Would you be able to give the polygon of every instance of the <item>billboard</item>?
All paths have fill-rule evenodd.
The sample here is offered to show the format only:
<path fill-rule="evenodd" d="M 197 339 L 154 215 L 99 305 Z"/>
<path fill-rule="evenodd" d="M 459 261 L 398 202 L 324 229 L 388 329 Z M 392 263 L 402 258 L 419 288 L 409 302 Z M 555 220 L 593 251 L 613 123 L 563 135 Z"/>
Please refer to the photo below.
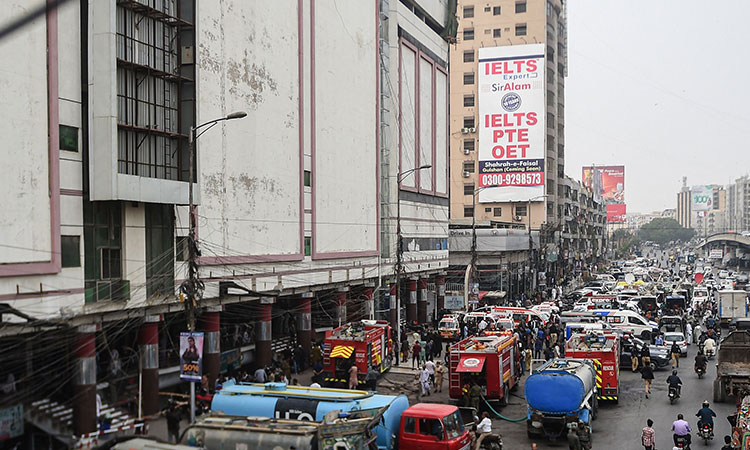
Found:
<path fill-rule="evenodd" d="M 625 179 L 624 175 L 625 169 L 621 164 L 614 166 L 584 166 L 582 169 L 582 184 L 586 187 L 592 190 L 595 200 L 605 202 L 607 209 L 607 223 L 621 223 L 625 222 L 626 207 L 624 203 L 624 189 Z"/>
<path fill-rule="evenodd" d="M 545 178 L 545 142 L 546 136 L 545 113 L 545 44 L 528 44 L 511 46 L 480 48 L 478 60 L 479 85 L 478 102 L 478 155 L 479 159 L 478 178 L 479 193 L 478 198 L 480 203 L 536 200 L 543 201 Z"/>
<path fill-rule="evenodd" d="M 195 381 L 200 382 L 202 377 L 202 361 L 204 332 L 180 332 L 180 379 L 186 381 Z"/>
<path fill-rule="evenodd" d="M 606 205 L 607 217 L 607 223 L 624 223 L 626 220 L 626 206 L 623 202 L 622 204 L 613 203 Z"/>
<path fill-rule="evenodd" d="M 692 204 L 691 207 L 693 211 L 708 211 L 712 209 L 713 203 L 713 185 L 697 185 L 691 187 L 691 200 Z"/>

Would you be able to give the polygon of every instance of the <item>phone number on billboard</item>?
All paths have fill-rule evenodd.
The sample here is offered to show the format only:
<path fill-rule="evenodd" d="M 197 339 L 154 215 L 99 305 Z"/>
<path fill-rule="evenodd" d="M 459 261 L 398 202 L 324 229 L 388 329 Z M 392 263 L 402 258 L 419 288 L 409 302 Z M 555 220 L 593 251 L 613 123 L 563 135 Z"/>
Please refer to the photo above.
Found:
<path fill-rule="evenodd" d="M 543 185 L 542 172 L 536 172 L 534 173 L 521 173 L 499 174 L 484 174 L 480 175 L 480 186 L 528 186 Z"/>

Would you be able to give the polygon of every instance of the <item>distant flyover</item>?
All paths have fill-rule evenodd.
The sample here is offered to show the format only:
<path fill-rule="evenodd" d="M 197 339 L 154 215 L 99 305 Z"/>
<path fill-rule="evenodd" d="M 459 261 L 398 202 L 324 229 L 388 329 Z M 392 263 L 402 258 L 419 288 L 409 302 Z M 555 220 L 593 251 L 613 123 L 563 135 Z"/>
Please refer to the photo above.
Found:
<path fill-rule="evenodd" d="M 725 244 L 737 244 L 743 247 L 750 248 L 750 236 L 744 236 L 738 233 L 716 233 L 704 239 L 698 247 L 701 248 L 705 247 L 707 245 L 715 243 L 724 245 Z"/>

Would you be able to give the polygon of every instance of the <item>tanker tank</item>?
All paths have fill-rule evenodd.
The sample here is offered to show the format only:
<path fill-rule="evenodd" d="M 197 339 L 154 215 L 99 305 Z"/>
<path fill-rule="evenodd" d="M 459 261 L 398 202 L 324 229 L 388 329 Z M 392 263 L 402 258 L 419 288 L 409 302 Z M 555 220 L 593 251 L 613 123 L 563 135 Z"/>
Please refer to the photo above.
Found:
<path fill-rule="evenodd" d="M 333 410 L 349 411 L 381 408 L 388 405 L 381 423 L 375 430 L 377 434 L 377 444 L 379 449 L 389 449 L 394 447 L 393 437 L 399 433 L 401 415 L 409 406 L 407 397 L 403 395 L 396 396 L 372 394 L 365 391 L 289 386 L 283 383 L 268 383 L 264 384 L 236 383 L 229 381 L 214 396 L 211 407 L 212 411 L 234 416 L 242 416 L 265 417 L 283 419 L 321 421 L 327 413 Z"/>

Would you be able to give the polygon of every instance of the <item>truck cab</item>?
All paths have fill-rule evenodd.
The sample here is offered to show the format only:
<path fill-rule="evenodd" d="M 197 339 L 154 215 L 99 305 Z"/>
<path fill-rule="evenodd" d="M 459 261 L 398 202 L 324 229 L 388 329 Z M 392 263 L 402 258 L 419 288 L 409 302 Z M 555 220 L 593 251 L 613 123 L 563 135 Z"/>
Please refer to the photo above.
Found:
<path fill-rule="evenodd" d="M 471 438 L 465 426 L 458 408 L 452 405 L 419 403 L 405 410 L 402 415 L 398 443 L 398 448 L 404 450 L 461 450 L 469 447 Z"/>

